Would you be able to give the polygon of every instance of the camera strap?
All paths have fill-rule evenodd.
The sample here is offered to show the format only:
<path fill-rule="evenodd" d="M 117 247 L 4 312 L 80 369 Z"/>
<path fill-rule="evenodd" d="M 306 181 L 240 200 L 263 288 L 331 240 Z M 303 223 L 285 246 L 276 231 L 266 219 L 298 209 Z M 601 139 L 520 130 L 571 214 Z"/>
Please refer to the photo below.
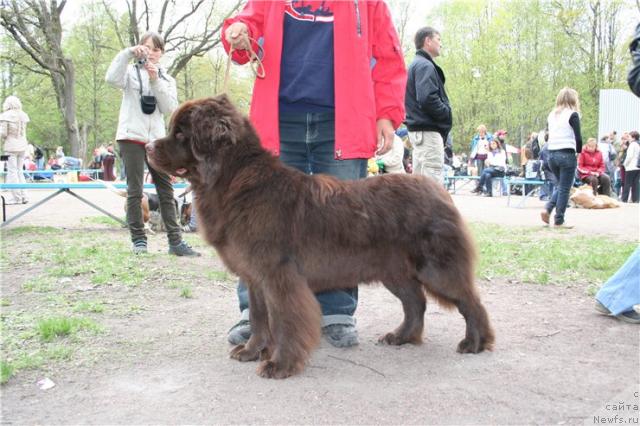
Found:
<path fill-rule="evenodd" d="M 135 69 L 136 69 L 137 75 L 139 82 L 139 93 L 142 98 L 143 95 L 143 88 L 142 90 L 143 83 L 141 77 L 140 70 L 138 66 L 134 65 Z"/>

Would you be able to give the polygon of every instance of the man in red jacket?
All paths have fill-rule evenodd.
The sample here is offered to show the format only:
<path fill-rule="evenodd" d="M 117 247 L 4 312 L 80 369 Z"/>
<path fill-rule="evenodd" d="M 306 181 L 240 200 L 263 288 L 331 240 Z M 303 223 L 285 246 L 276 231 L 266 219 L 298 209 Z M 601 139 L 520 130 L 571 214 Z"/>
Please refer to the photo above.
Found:
<path fill-rule="evenodd" d="M 386 4 L 382 0 L 326 1 L 269 1 L 249 0 L 240 15 L 225 21 L 222 40 L 227 51 L 233 48 L 232 58 L 236 63 L 245 64 L 250 58 L 246 36 L 254 52 L 263 52 L 264 78 L 256 78 L 251 104 L 250 117 L 265 147 L 287 164 L 309 174 L 326 173 L 342 179 L 358 179 L 366 176 L 368 158 L 388 152 L 392 145 L 394 132 L 404 119 L 404 95 L 406 80 L 406 70 L 399 41 Z M 323 313 L 323 334 L 333 346 L 346 347 L 359 343 L 353 315 L 357 305 L 357 289 L 347 289 L 316 294 Z M 237 286 L 242 320 L 229 331 L 228 339 L 231 344 L 245 343 L 250 336 L 248 292 L 243 282 Z"/>

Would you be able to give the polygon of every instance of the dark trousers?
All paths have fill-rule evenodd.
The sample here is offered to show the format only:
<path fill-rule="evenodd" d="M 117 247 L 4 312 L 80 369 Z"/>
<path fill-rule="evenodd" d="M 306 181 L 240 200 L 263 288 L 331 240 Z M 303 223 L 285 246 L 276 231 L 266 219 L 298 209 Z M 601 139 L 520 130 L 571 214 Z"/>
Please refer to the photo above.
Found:
<path fill-rule="evenodd" d="M 611 193 L 611 181 L 608 175 L 604 174 L 597 176 L 591 175 L 583 178 L 582 181 L 592 187 L 594 195 L 597 195 L 598 193 L 609 196 Z"/>
<path fill-rule="evenodd" d="M 144 174 L 145 163 L 153 179 L 160 202 L 160 212 L 166 228 L 170 245 L 178 245 L 182 239 L 180 227 L 177 221 L 177 214 L 175 204 L 173 187 L 169 176 L 152 168 L 148 163 L 144 146 L 140 144 L 118 141 L 119 147 L 123 162 L 127 171 L 127 221 L 132 241 L 146 240 L 141 204 L 143 194 Z"/>
<path fill-rule="evenodd" d="M 575 174 L 577 166 L 577 160 L 575 151 L 569 150 L 560 150 L 556 151 L 549 151 L 549 167 L 552 172 L 557 178 L 557 184 L 553 191 L 551 198 L 546 205 L 546 211 L 550 214 L 555 208 L 554 224 L 559 225 L 564 224 L 564 217 L 570 194 L 570 190 L 575 179 Z"/>
<path fill-rule="evenodd" d="M 622 194 L 622 202 L 628 202 L 629 194 L 631 192 L 631 199 L 633 203 L 638 203 L 640 197 L 639 190 L 640 170 L 625 170 L 623 191 Z"/>
<path fill-rule="evenodd" d="M 366 177 L 367 169 L 367 159 L 335 160 L 335 121 L 333 113 L 281 113 L 279 126 L 280 132 L 280 158 L 282 162 L 307 174 L 328 174 L 344 180 L 353 180 Z M 357 305 L 357 288 L 352 289 L 334 290 L 315 294 L 324 316 L 352 316 L 355 312 Z M 245 284 L 240 280 L 237 290 L 241 312 L 249 307 L 248 291 Z M 336 323 L 342 323 L 347 322 L 344 318 L 336 317 Z"/>

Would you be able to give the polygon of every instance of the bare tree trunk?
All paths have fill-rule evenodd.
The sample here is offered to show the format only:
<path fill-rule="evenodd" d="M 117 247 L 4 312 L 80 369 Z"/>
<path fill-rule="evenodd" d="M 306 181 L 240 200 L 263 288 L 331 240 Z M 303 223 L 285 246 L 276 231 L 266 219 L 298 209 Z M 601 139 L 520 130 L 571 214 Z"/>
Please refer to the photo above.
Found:
<path fill-rule="evenodd" d="M 75 94 L 75 73 L 73 61 L 64 54 L 61 43 L 62 31 L 60 15 L 67 1 L 49 0 L 48 4 L 43 0 L 25 0 L 19 1 L 14 0 L 0 8 L 1 24 L 24 51 L 32 58 L 45 74 L 49 75 L 52 81 L 58 106 L 63 116 L 68 142 L 71 149 L 71 155 L 78 158 L 80 138 L 76 117 Z"/>

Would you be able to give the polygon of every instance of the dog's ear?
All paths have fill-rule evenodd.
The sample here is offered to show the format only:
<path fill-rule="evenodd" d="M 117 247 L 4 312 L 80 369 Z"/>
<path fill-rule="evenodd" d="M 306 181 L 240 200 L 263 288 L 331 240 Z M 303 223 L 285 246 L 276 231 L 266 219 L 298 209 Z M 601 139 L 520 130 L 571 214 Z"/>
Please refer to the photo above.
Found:
<path fill-rule="evenodd" d="M 202 153 L 212 153 L 222 146 L 236 143 L 236 136 L 234 130 L 233 116 L 228 109 L 233 107 L 225 96 L 224 102 L 220 102 L 220 98 L 208 98 L 203 100 L 191 111 L 190 124 L 192 131 L 191 137 L 194 150 Z"/>

